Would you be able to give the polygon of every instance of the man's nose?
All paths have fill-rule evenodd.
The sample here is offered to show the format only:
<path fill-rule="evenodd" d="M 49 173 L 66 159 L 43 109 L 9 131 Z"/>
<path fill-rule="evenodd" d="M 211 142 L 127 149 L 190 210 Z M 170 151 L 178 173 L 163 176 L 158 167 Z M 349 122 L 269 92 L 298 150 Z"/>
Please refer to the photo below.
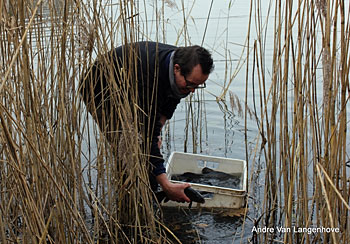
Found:
<path fill-rule="evenodd" d="M 193 88 L 188 89 L 190 90 L 190 92 L 194 93 L 195 91 L 195 89 Z"/>

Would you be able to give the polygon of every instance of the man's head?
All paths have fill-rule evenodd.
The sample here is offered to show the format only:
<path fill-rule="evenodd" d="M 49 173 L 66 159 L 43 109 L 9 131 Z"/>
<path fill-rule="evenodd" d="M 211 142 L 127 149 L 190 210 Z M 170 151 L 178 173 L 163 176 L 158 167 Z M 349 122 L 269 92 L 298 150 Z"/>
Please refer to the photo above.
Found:
<path fill-rule="evenodd" d="M 190 92 L 194 92 L 195 89 L 205 86 L 205 82 L 208 78 L 214 67 L 213 64 L 213 60 L 210 53 L 205 49 L 199 46 L 191 46 L 189 47 L 181 47 L 175 50 L 173 61 L 174 65 L 174 69 L 175 81 L 181 93 L 185 94 Z"/>

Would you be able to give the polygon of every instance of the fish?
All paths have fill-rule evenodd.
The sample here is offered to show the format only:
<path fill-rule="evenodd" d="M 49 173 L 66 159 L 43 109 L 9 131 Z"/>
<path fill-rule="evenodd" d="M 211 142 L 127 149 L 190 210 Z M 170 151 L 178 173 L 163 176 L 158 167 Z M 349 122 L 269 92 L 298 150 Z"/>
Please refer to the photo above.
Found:
<path fill-rule="evenodd" d="M 216 171 L 210 168 L 206 167 L 205 166 L 202 170 L 202 174 L 206 176 L 203 177 L 217 178 L 224 181 L 225 180 L 230 179 L 236 176 L 234 176 L 234 175 L 219 171 Z"/>
<path fill-rule="evenodd" d="M 227 187 L 234 188 L 239 187 L 240 182 L 241 180 L 239 176 L 237 176 L 223 172 L 214 170 L 210 168 L 206 167 L 205 166 L 199 174 L 190 172 L 186 172 L 182 174 L 172 176 L 172 180 L 176 180 L 185 182 L 196 183 L 214 186 Z"/>
<path fill-rule="evenodd" d="M 208 185 L 212 185 L 216 186 L 225 187 L 235 188 L 239 187 L 241 180 L 242 179 L 238 176 L 219 171 L 217 171 L 207 167 L 206 167 L 202 169 L 202 173 L 205 180 L 206 179 Z"/>
<path fill-rule="evenodd" d="M 191 208 L 193 200 L 194 202 L 203 203 L 201 204 L 205 203 L 205 199 L 204 198 L 199 192 L 195 190 L 191 187 L 186 187 L 184 191 L 187 197 L 191 200 L 189 205 L 189 209 Z"/>
<path fill-rule="evenodd" d="M 192 206 L 192 202 L 205 203 L 205 199 L 204 198 L 199 192 L 195 190 L 191 187 L 188 187 L 184 189 L 184 192 L 189 199 L 190 199 L 189 208 L 193 207 Z M 165 192 L 164 191 L 160 191 L 160 192 L 155 193 L 157 199 L 160 204 L 164 199 L 164 203 L 165 202 L 169 201 Z"/>
<path fill-rule="evenodd" d="M 200 180 L 202 178 L 202 174 L 198 174 L 190 172 L 186 172 L 180 175 L 174 175 L 172 176 L 172 180 L 174 180 L 186 182 L 192 182 L 198 180 Z"/>

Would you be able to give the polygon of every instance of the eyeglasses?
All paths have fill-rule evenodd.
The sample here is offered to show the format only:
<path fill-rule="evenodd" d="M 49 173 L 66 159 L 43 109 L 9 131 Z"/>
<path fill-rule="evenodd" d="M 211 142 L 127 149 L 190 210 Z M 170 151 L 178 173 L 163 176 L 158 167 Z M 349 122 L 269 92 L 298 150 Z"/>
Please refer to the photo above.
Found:
<path fill-rule="evenodd" d="M 187 80 L 185 76 L 184 77 L 186 84 L 186 89 L 201 89 L 206 88 L 206 83 L 200 84 L 201 85 L 195 84 Z"/>

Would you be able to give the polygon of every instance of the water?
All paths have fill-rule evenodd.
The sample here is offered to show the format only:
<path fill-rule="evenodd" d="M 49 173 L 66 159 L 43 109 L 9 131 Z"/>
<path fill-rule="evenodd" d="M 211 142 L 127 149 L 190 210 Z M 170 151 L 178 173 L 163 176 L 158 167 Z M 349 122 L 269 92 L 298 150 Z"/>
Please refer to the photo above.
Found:
<path fill-rule="evenodd" d="M 168 226 L 180 240 L 183 244 L 198 243 L 215 243 L 219 244 L 224 243 L 232 243 L 236 239 L 240 239 L 240 230 L 243 223 L 241 218 L 237 217 L 225 216 L 219 213 L 208 212 L 204 210 L 200 211 L 191 209 L 185 209 L 163 208 L 163 213 L 165 221 L 168 225 Z"/>

